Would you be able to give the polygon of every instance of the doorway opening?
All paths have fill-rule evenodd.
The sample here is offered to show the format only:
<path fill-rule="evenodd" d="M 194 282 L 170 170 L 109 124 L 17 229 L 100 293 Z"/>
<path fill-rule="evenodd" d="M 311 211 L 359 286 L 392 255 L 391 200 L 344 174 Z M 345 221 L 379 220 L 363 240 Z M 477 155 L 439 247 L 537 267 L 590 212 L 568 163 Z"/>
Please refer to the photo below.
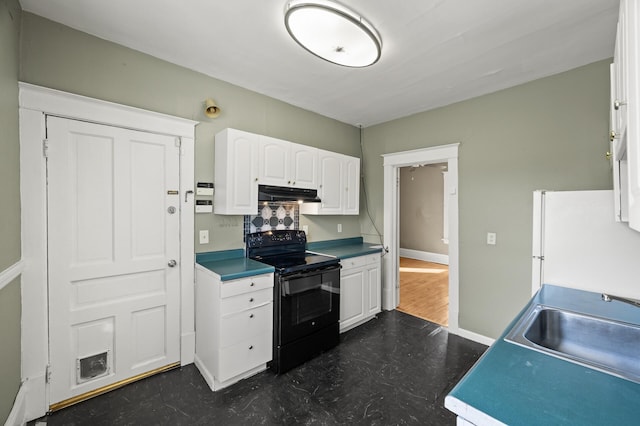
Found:
<path fill-rule="evenodd" d="M 400 168 L 399 175 L 399 266 L 400 302 L 397 309 L 403 312 L 444 326 L 448 325 L 449 290 L 448 251 L 448 199 L 445 195 L 448 178 L 447 162 L 428 164 L 418 164 Z"/>
<path fill-rule="evenodd" d="M 387 154 L 383 155 L 384 175 L 384 234 L 385 244 L 390 254 L 384 257 L 383 309 L 392 310 L 397 308 L 401 302 L 400 285 L 400 208 L 399 204 L 400 196 L 400 168 L 405 167 L 411 167 L 417 164 L 425 165 L 443 163 L 447 165 L 447 176 L 444 193 L 448 211 L 443 220 L 447 222 L 443 227 L 446 231 L 448 242 L 448 256 L 449 260 L 448 285 L 449 308 L 448 313 L 448 330 L 454 334 L 458 333 L 459 280 L 458 257 L 458 199 L 457 195 L 458 181 L 458 144 L 453 144 Z"/>

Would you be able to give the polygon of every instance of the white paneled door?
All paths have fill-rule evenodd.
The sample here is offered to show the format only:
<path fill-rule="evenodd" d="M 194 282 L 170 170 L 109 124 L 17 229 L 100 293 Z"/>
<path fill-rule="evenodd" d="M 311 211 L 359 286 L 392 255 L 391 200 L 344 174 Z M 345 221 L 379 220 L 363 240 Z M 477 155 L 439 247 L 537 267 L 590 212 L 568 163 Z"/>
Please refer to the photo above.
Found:
<path fill-rule="evenodd" d="M 180 298 L 179 229 L 180 223 L 179 176 L 179 138 L 54 117 L 47 117 L 48 230 L 50 377 L 50 401 L 52 405 L 174 363 L 180 359 Z"/>

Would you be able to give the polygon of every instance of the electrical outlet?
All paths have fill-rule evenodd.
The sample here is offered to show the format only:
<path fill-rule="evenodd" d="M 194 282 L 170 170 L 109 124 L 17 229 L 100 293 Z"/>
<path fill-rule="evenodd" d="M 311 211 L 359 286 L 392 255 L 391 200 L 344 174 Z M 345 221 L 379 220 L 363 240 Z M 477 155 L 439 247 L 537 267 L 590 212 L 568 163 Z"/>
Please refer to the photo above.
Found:
<path fill-rule="evenodd" d="M 199 233 L 199 244 L 208 244 L 209 242 L 209 231 L 207 230 L 200 230 Z"/>
<path fill-rule="evenodd" d="M 492 232 L 488 232 L 487 235 L 487 245 L 496 245 L 496 241 L 497 237 L 496 233 Z"/>
<path fill-rule="evenodd" d="M 342 224 L 337 224 L 337 232 L 340 233 L 342 232 Z"/>

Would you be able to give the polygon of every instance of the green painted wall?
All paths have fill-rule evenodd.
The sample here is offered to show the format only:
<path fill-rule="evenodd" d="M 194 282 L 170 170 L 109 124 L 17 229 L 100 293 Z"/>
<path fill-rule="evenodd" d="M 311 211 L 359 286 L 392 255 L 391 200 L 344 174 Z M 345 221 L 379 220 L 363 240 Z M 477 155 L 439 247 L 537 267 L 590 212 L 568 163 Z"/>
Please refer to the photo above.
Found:
<path fill-rule="evenodd" d="M 357 128 L 310 112 L 276 100 L 95 37 L 26 12 L 23 17 L 21 55 L 21 81 L 199 121 L 196 131 L 195 181 L 214 181 L 214 135 L 223 128 L 232 127 L 359 157 L 359 134 Z M 210 214 L 196 214 L 196 230 L 210 229 L 210 245 L 196 245 L 196 252 L 243 247 L 243 216 L 225 216 Z M 357 216 L 341 217 L 301 217 L 301 224 L 309 225 L 310 239 L 315 241 L 360 236 L 360 224 Z M 204 100 L 209 97 L 214 98 L 223 112 L 217 119 L 208 119 L 204 114 Z M 337 223 L 343 224 L 343 233 L 337 234 Z M 203 55 L 215 55 L 215 52 L 202 52 Z"/>
<path fill-rule="evenodd" d="M 365 130 L 365 163 L 373 215 L 379 227 L 383 225 L 383 192 L 375 189 L 383 186 L 382 154 L 459 142 L 459 227 L 460 261 L 460 304 L 459 327 L 479 334 L 496 338 L 530 298 L 532 239 L 532 192 L 536 189 L 561 190 L 612 189 L 611 168 L 604 155 L 608 149 L 609 61 L 601 61 L 574 70 L 452 105 L 371 127 Z M 497 232 L 497 246 L 486 246 L 486 232 Z M 367 221 L 362 220 L 365 234 L 373 234 Z"/>
<path fill-rule="evenodd" d="M 0 151 L 0 198 L 2 205 L 0 212 L 0 273 L 21 259 L 20 215 L 18 95 L 19 45 L 21 10 L 17 0 L 0 0 Z M 21 363 L 20 359 L 21 343 L 21 294 L 20 279 L 16 278 L 0 290 L 0 387 L 0 425 L 4 423 L 9 414 L 20 386 L 21 376 Z"/>

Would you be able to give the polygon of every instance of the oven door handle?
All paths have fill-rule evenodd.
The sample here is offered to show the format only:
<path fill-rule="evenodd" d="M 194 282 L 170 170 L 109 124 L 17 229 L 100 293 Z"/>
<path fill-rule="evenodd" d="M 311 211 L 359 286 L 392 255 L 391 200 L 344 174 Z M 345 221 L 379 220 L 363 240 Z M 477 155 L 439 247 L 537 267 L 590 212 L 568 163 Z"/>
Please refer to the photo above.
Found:
<path fill-rule="evenodd" d="M 338 270 L 342 268 L 342 264 L 335 264 L 329 266 L 296 272 L 289 274 L 280 275 L 280 280 L 287 280 L 307 277 L 320 274 L 329 272 L 334 270 Z"/>
<path fill-rule="evenodd" d="M 315 291 L 324 287 L 321 283 L 312 286 L 308 286 L 303 289 L 296 290 L 292 290 L 290 285 L 288 281 L 284 281 L 282 288 L 282 295 L 285 297 L 297 296 L 305 293 Z"/>

